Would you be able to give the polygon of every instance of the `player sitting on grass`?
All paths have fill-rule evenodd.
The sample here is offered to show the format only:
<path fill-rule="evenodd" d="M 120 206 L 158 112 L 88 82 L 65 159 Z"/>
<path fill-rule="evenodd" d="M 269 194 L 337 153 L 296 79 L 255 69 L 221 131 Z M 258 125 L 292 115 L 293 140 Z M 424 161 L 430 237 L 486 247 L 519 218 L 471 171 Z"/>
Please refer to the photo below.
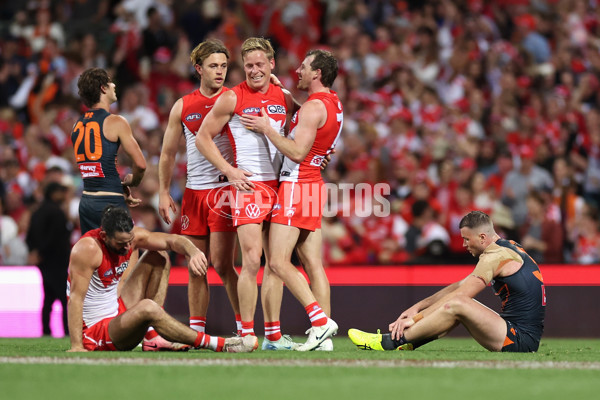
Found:
<path fill-rule="evenodd" d="M 521 352 L 536 352 L 543 332 L 546 298 L 542 276 L 536 262 L 514 241 L 502 239 L 495 231 L 489 216 L 481 211 L 472 211 L 463 218 L 459 225 L 465 248 L 479 260 L 473 272 L 461 281 L 452 284 L 414 305 L 402 313 L 397 320 L 391 323 L 387 334 L 372 334 L 353 329 L 348 330 L 349 339 L 361 349 L 374 350 L 412 350 L 445 335 L 461 322 L 476 341 L 490 351 Z M 500 315 L 473 299 L 490 283 L 502 302 L 502 309 Z"/>
<path fill-rule="evenodd" d="M 187 257 L 189 270 L 198 276 L 206 273 L 208 263 L 204 254 L 188 239 L 183 236 L 149 231 L 139 227 L 133 227 L 133 222 L 127 211 L 122 207 L 108 206 L 104 210 L 100 228 L 89 231 L 74 246 L 71 253 L 67 291 L 68 299 L 68 321 L 71 343 L 70 352 L 108 350 L 132 350 L 144 339 L 143 350 L 187 350 L 192 346 L 196 348 L 205 348 L 220 352 L 250 352 L 258 347 L 256 336 L 227 338 L 210 336 L 202 332 L 197 332 L 168 315 L 162 307 L 166 296 L 170 266 L 168 255 L 164 251 L 174 251 Z M 122 276 L 128 266 L 132 252 L 141 248 L 146 249 L 124 281 L 118 297 L 117 288 Z"/>

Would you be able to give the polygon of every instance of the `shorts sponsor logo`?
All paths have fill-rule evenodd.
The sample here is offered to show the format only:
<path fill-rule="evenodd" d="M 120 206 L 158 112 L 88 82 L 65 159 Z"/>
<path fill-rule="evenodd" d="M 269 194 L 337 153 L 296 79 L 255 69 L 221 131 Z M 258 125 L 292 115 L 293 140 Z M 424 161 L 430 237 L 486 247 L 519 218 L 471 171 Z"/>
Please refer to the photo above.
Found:
<path fill-rule="evenodd" d="M 189 217 L 186 215 L 182 215 L 181 220 L 181 225 L 182 223 L 181 230 L 183 231 L 187 230 L 189 227 Z"/>
<path fill-rule="evenodd" d="M 286 207 L 285 209 L 285 213 L 286 217 L 290 218 L 291 217 L 295 214 L 296 210 L 296 208 L 294 207 Z"/>
<path fill-rule="evenodd" d="M 245 214 L 250 218 L 255 219 L 259 217 L 260 215 L 260 207 L 257 205 L 253 203 L 246 205 L 245 210 Z"/>
<path fill-rule="evenodd" d="M 202 118 L 202 114 L 198 113 L 191 113 L 193 114 L 188 114 L 185 118 L 185 120 L 189 122 L 199 120 Z"/>
<path fill-rule="evenodd" d="M 91 162 L 87 163 L 82 163 L 78 164 L 78 165 L 82 178 L 95 178 L 97 177 L 101 178 L 105 177 L 103 171 L 102 166 L 100 162 Z"/>

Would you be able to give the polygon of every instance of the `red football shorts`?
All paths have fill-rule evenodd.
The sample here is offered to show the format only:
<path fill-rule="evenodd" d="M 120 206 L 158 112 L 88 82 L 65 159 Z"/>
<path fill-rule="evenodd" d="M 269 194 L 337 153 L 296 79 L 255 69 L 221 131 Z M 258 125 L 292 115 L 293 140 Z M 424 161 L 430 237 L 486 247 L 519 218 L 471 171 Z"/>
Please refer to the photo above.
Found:
<path fill-rule="evenodd" d="M 233 232 L 236 230 L 233 224 L 231 213 L 231 192 L 228 186 L 219 188 L 198 190 L 186 188 L 182 200 L 181 234 L 191 236 L 203 236 L 207 235 L 211 232 Z"/>
<path fill-rule="evenodd" d="M 109 324 L 116 316 L 106 318 L 100 321 L 88 328 L 84 327 L 83 332 L 83 345 L 86 350 L 91 351 L 117 351 L 116 347 L 113 344 L 108 331 Z M 117 316 L 121 314 L 127 310 L 121 298 L 118 298 L 118 304 L 119 304 Z"/>
<path fill-rule="evenodd" d="M 233 199 L 233 206 L 232 204 L 234 226 L 238 226 L 248 224 L 259 224 L 270 219 L 270 214 L 274 206 L 277 202 L 278 181 L 274 180 L 264 182 L 252 181 L 255 186 L 254 190 L 250 192 L 240 191 L 232 187 Z"/>
<path fill-rule="evenodd" d="M 323 181 L 309 182 L 290 182 L 284 181 L 280 183 L 278 194 L 279 202 L 274 208 L 271 218 L 271 222 L 295 227 L 312 231 L 321 228 L 321 220 L 323 209 L 326 203 L 327 197 L 327 193 Z"/>

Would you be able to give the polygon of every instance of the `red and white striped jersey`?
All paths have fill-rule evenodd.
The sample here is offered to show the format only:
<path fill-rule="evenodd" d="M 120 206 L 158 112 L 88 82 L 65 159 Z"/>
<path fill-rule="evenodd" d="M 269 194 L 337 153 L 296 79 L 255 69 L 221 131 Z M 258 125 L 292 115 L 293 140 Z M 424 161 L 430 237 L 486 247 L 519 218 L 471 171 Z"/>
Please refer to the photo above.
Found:
<path fill-rule="evenodd" d="M 236 93 L 237 101 L 233 116 L 226 127 L 233 150 L 235 167 L 254 173 L 248 180 L 265 182 L 278 179 L 283 156 L 264 134 L 250 131 L 240 122 L 241 114 L 260 115 L 263 107 L 269 116 L 271 126 L 283 136 L 286 122 L 287 110 L 285 95 L 280 87 L 271 84 L 267 92 L 263 94 L 250 88 L 245 81 L 232 89 Z"/>
<path fill-rule="evenodd" d="M 205 96 L 198 90 L 195 91 L 182 97 L 183 103 L 181 118 L 184 134 L 186 140 L 187 160 L 187 178 L 186 187 L 195 190 L 210 189 L 221 186 L 226 185 L 219 170 L 202 155 L 198 150 L 195 143 L 196 135 L 205 117 L 210 111 L 220 95 L 230 89 L 223 87 L 221 93 L 210 98 Z M 228 163 L 233 163 L 233 154 L 229 140 L 224 130 L 216 136 L 213 140 L 222 155 Z"/>
<path fill-rule="evenodd" d="M 327 118 L 325 124 L 317 130 L 315 140 L 309 152 L 305 158 L 301 163 L 297 163 L 286 157 L 283 162 L 279 180 L 282 181 L 297 182 L 316 181 L 321 180 L 321 172 L 320 168 L 324 158 L 333 150 L 340 136 L 343 124 L 343 108 L 340 100 L 334 90 L 328 93 L 324 92 L 313 93 L 306 101 L 319 100 L 325 105 L 327 112 Z M 295 130 L 298 123 L 298 111 L 292 118 L 290 127 L 291 131 L 289 137 L 293 139 L 295 136 Z"/>
<path fill-rule="evenodd" d="M 118 302 L 117 287 L 122 275 L 128 266 L 132 251 L 131 249 L 127 254 L 122 256 L 117 254 L 111 253 L 105 245 L 99 235 L 101 228 L 88 231 L 83 237 L 92 237 L 100 244 L 103 255 L 102 262 L 94 272 L 91 278 L 89 286 L 83 304 L 83 319 L 84 327 L 90 327 L 105 318 L 117 316 L 118 312 Z M 70 297 L 70 276 L 67 282 L 67 297 Z"/>

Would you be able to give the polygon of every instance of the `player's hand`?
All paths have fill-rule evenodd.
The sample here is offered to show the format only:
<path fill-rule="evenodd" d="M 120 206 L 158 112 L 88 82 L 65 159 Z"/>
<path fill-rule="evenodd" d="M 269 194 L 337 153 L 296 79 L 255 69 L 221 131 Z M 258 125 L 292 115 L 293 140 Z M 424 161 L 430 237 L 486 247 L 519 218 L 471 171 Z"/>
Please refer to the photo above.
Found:
<path fill-rule="evenodd" d="M 404 330 L 415 324 L 414 319 L 401 316 L 395 321 L 389 325 L 389 331 L 391 332 L 391 336 L 393 340 L 398 340 L 402 337 Z"/>
<path fill-rule="evenodd" d="M 325 170 L 325 169 L 331 160 L 332 158 L 332 154 L 336 153 L 335 152 L 335 149 L 331 149 L 333 150 L 328 154 L 325 157 L 322 161 L 321 166 L 320 165 L 321 170 Z"/>
<path fill-rule="evenodd" d="M 87 352 L 89 351 L 82 346 L 72 346 L 71 348 L 66 351 L 69 352 Z"/>
<path fill-rule="evenodd" d="M 206 256 L 202 251 L 198 251 L 197 253 L 188 260 L 188 267 L 191 272 L 196 276 L 203 276 L 207 273 L 208 263 Z"/>
<path fill-rule="evenodd" d="M 128 206 L 132 208 L 139 206 L 142 202 L 142 200 L 134 197 L 133 196 L 131 192 L 130 186 L 124 185 L 123 184 L 123 189 L 124 193 L 125 201 Z"/>
<path fill-rule="evenodd" d="M 121 183 L 123 186 L 127 186 L 128 187 L 132 185 L 133 179 L 133 174 L 130 173 L 125 176 Z"/>
<path fill-rule="evenodd" d="M 271 130 L 270 119 L 264 108 L 261 108 L 261 116 L 246 114 L 242 114 L 240 121 L 246 128 L 256 133 L 266 134 L 270 128 Z"/>
<path fill-rule="evenodd" d="M 270 83 L 271 83 L 282 88 L 283 88 L 283 84 L 282 83 L 279 79 L 275 74 L 271 73 L 270 78 Z"/>
<path fill-rule="evenodd" d="M 252 191 L 255 186 L 248 178 L 253 175 L 251 172 L 247 171 L 237 168 L 232 168 L 226 175 L 229 183 L 233 186 L 238 190 L 243 191 Z"/>
<path fill-rule="evenodd" d="M 162 218 L 165 223 L 170 225 L 172 223 L 171 216 L 169 211 L 172 210 L 173 214 L 177 214 L 177 207 L 175 203 L 170 194 L 165 193 L 160 195 L 159 196 L 159 206 L 158 208 L 160 217 Z"/>

